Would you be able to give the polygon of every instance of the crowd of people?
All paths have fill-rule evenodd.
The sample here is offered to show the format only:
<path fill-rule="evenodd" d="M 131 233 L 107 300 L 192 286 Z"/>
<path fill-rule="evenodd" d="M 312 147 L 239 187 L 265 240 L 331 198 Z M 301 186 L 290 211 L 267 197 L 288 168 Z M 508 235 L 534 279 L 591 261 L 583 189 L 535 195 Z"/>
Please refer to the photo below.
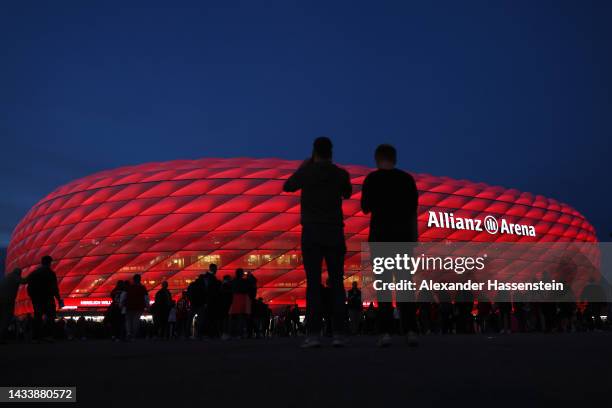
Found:
<path fill-rule="evenodd" d="M 196 339 L 205 337 L 229 339 L 227 338 L 262 337 L 267 335 L 271 311 L 261 298 L 256 298 L 257 282 L 252 273 L 246 272 L 241 268 L 236 269 L 234 276 L 226 275 L 220 281 L 216 276 L 217 264 L 209 264 L 209 270 L 190 283 L 177 300 L 173 299 L 167 283 L 163 281 L 150 306 L 147 291 L 140 282 L 140 275 L 135 275 L 132 282 L 118 281 L 111 294 L 112 302 L 105 314 L 105 320 L 111 329 L 113 339 L 132 339 L 139 334 L 136 327 L 145 311 L 151 312 L 153 326 L 145 332 L 147 336 L 163 339 L 182 338 Z"/>
<path fill-rule="evenodd" d="M 274 313 L 261 298 L 256 298 L 256 282 L 253 276 L 239 269 L 233 278 L 226 275 L 221 281 L 216 278 L 217 265 L 211 264 L 208 272 L 199 276 L 175 301 L 164 282 L 157 292 L 153 302 L 149 302 L 147 291 L 141 283 L 139 275 L 134 276 L 132 282 L 118 281 L 111 293 L 112 303 L 101 318 L 85 317 L 56 317 L 52 314 L 42 316 L 44 321 L 37 324 L 33 315 L 29 314 L 22 318 L 7 322 L 2 339 L 23 342 L 36 341 L 105 339 L 128 341 L 136 338 L 166 340 L 185 339 L 236 339 L 282 337 L 306 337 L 307 332 L 302 310 L 296 305 L 286 305 Z M 416 331 L 419 335 L 461 334 L 562 333 L 586 331 L 608 330 L 612 327 L 602 316 L 608 316 L 608 304 L 588 302 L 497 302 L 472 300 L 462 301 L 439 301 L 437 297 L 414 304 Z M 371 303 L 364 307 L 357 281 L 346 293 L 345 310 L 342 322 L 345 332 L 351 335 L 403 335 L 413 328 L 405 326 L 401 308 L 391 306 L 392 322 L 387 322 L 385 306 Z M 333 336 L 333 302 L 328 285 L 322 285 L 322 321 L 321 336 Z M 585 292 L 593 289 L 586 287 Z"/>
<path fill-rule="evenodd" d="M 257 282 L 252 273 L 237 269 L 233 277 L 226 275 L 220 280 L 216 276 L 218 268 L 214 263 L 185 289 L 175 300 L 164 281 L 151 302 L 139 274 L 134 275 L 132 281 L 118 281 L 110 294 L 112 302 L 100 320 L 84 316 L 76 317 L 56 317 L 56 306 L 62 306 L 55 275 L 51 268 L 52 259 L 46 255 L 41 262 L 41 266 L 26 279 L 21 279 L 19 271 L 15 271 L 2 281 L 2 300 L 14 298 L 8 288 L 14 289 L 21 283 L 27 284 L 34 311 L 21 319 L 11 318 L 12 312 L 8 303 L 3 304 L 2 325 L 2 338 L 20 341 L 51 341 L 55 339 L 77 340 L 108 338 L 118 341 L 129 341 L 135 338 L 159 339 L 163 340 L 217 338 L 225 340 L 230 339 L 281 337 L 308 337 L 308 323 L 298 305 L 288 305 L 273 312 L 262 298 L 257 298 Z M 529 302 L 518 299 L 495 301 L 475 299 L 470 292 L 456 293 L 453 300 L 442 294 L 422 296 L 408 308 L 383 302 L 364 304 L 361 291 L 356 281 L 343 295 L 343 308 L 339 321 L 334 314 L 335 302 L 330 280 L 321 285 L 321 323 L 319 335 L 333 337 L 339 323 L 342 332 L 354 335 L 379 335 L 379 346 L 385 336 L 415 334 L 466 334 L 593 331 L 610 329 L 609 321 L 601 318 L 609 315 L 608 304 L 604 302 L 589 302 L 583 300 L 593 298 L 599 286 L 592 280 L 576 300 L 571 302 Z M 414 314 L 410 316 L 401 315 L 407 311 Z"/>
<path fill-rule="evenodd" d="M 300 192 L 302 234 L 301 249 L 307 284 L 305 319 L 297 305 L 289 306 L 274 314 L 262 298 L 257 298 L 257 279 L 251 272 L 238 268 L 232 276 L 217 277 L 217 265 L 213 264 L 183 291 L 178 299 L 174 299 L 165 281 L 152 301 L 138 274 L 130 281 L 118 281 L 110 294 L 112 302 L 100 323 L 83 318 L 56 320 L 56 308 L 63 305 L 50 255 L 43 257 L 40 267 L 23 279 L 19 268 L 7 275 L 0 286 L 0 329 L 3 340 L 9 331 L 17 339 L 87 338 L 109 335 L 112 339 L 129 341 L 137 337 L 164 339 L 187 338 L 258 338 L 274 336 L 304 336 L 303 348 L 320 347 L 322 335 L 331 337 L 333 346 L 345 346 L 347 334 L 377 334 L 379 347 L 391 345 L 391 335 L 404 334 L 410 345 L 417 345 L 417 334 L 450 333 L 566 332 L 604 329 L 608 325 L 600 317 L 608 315 L 607 304 L 603 302 L 525 302 L 515 299 L 496 301 L 475 298 L 470 292 L 458 292 L 452 297 L 447 293 L 422 297 L 416 301 L 401 301 L 395 304 L 385 298 L 364 308 L 360 289 L 355 281 L 348 293 L 344 287 L 344 260 L 346 249 L 342 201 L 352 195 L 352 187 L 348 172 L 332 163 L 332 141 L 321 136 L 314 141 L 312 154 L 285 182 L 283 188 L 286 192 Z M 370 216 L 369 242 L 418 242 L 417 218 L 418 194 L 414 177 L 396 168 L 397 156 L 395 147 L 380 144 L 375 153 L 376 169 L 365 178 L 361 193 L 361 210 Z M 34 314 L 18 321 L 12 317 L 19 284 L 26 284 Z M 322 284 L 323 262 L 326 266 L 328 279 Z M 142 319 L 145 313 L 152 315 L 152 322 Z"/>

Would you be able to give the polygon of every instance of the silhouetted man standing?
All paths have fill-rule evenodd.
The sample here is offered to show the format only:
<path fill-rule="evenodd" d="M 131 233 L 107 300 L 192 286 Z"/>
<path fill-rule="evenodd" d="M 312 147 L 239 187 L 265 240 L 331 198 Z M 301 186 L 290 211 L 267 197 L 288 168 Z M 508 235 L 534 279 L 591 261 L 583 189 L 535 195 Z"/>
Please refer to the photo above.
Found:
<path fill-rule="evenodd" d="M 153 315 L 156 335 L 163 339 L 167 337 L 168 321 L 169 313 L 172 305 L 172 295 L 168 288 L 168 281 L 162 281 L 162 288 L 155 294 L 155 302 L 153 306 Z"/>
<path fill-rule="evenodd" d="M 197 279 L 190 283 L 187 289 L 187 293 L 191 306 L 191 311 L 189 321 L 189 327 L 193 326 L 193 332 L 191 338 L 196 339 L 201 337 L 206 306 L 206 293 L 207 289 L 205 279 L 205 274 L 200 274 Z"/>
<path fill-rule="evenodd" d="M 395 167 L 397 159 L 396 149 L 392 145 L 382 144 L 375 150 L 375 158 L 377 169 L 369 174 L 364 181 L 362 189 L 361 207 L 365 214 L 371 213 L 369 242 L 414 242 L 418 241 L 417 224 L 418 193 L 414 178 L 409 174 Z M 379 302 L 379 323 L 382 336 L 379 340 L 379 346 L 387 346 L 391 344 L 390 334 L 393 324 L 393 310 L 391 302 Z M 416 344 L 416 304 L 412 302 L 398 302 L 403 328 L 408 331 L 408 340 L 410 344 Z"/>
<path fill-rule="evenodd" d="M 342 200 L 350 197 L 352 189 L 348 172 L 332 163 L 332 141 L 326 137 L 319 137 L 314 142 L 312 157 L 304 161 L 298 169 L 285 183 L 283 189 L 287 192 L 301 191 L 302 256 L 307 280 L 307 327 L 309 335 L 301 347 L 320 347 L 319 335 L 321 331 L 322 311 L 321 281 L 323 259 L 326 264 L 332 293 L 333 313 L 334 346 L 344 346 L 344 339 L 338 334 L 343 330 L 345 299 L 343 280 L 344 257 L 346 250 L 343 226 Z"/>
<path fill-rule="evenodd" d="M 57 277 L 51 266 L 53 260 L 51 256 L 46 255 L 42 257 L 40 267 L 28 275 L 26 279 L 28 284 L 27 292 L 31 300 L 34 312 L 33 329 L 33 337 L 36 341 L 42 338 L 52 339 L 53 331 L 56 315 L 56 307 L 55 298 L 60 308 L 64 305 L 59 293 Z"/>
<path fill-rule="evenodd" d="M 221 283 L 216 276 L 218 268 L 217 264 L 211 263 L 207 272 L 204 276 L 204 284 L 206 288 L 205 292 L 206 306 L 204 314 L 204 331 L 211 337 L 217 337 L 220 333 L 220 306 L 219 302 L 220 296 L 220 289 Z"/>
<path fill-rule="evenodd" d="M 132 283 L 128 285 L 125 292 L 123 292 L 121 301 L 122 307 L 125 307 L 126 311 L 126 331 L 127 339 L 131 340 L 137 336 L 140 326 L 140 317 L 148 306 L 149 308 L 149 296 L 147 290 L 141 282 L 141 276 L 138 274 L 134 274 Z"/>

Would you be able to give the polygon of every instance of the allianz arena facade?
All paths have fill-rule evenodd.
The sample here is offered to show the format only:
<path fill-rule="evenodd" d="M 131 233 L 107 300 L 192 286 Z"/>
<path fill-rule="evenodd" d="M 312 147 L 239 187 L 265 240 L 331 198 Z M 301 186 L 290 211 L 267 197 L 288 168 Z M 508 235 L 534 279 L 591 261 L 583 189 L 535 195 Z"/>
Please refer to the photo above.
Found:
<path fill-rule="evenodd" d="M 53 256 L 61 294 L 70 309 L 108 305 L 108 296 L 118 280 L 128 280 L 136 273 L 141 274 L 144 285 L 154 294 L 163 281 L 167 281 L 172 292 L 178 294 L 213 262 L 220 266 L 218 275 L 232 274 L 238 266 L 252 271 L 258 281 L 259 295 L 272 304 L 305 304 L 305 279 L 299 247 L 300 237 L 299 194 L 282 193 L 283 182 L 301 163 L 287 160 L 235 158 L 231 159 L 207 159 L 151 163 L 100 172 L 61 186 L 34 206 L 15 228 L 8 250 L 5 270 L 21 267 L 26 275 L 34 269 L 43 255 Z M 516 242 L 598 242 L 594 229 L 581 214 L 569 206 L 545 197 L 485 184 L 415 173 L 419 196 L 419 240 L 424 241 Z M 353 196 L 344 202 L 345 230 L 348 252 L 345 259 L 346 286 L 359 276 L 361 243 L 367 240 L 369 218 L 360 211 L 361 184 L 371 168 L 350 165 L 343 167 L 350 173 L 353 186 Z M 483 220 L 489 215 L 532 230 L 535 234 L 507 234 L 451 228 L 441 215 L 438 223 L 431 224 L 432 214 L 452 213 L 453 218 Z M 23 314 L 32 309 L 23 286 L 18 295 L 17 314 Z"/>

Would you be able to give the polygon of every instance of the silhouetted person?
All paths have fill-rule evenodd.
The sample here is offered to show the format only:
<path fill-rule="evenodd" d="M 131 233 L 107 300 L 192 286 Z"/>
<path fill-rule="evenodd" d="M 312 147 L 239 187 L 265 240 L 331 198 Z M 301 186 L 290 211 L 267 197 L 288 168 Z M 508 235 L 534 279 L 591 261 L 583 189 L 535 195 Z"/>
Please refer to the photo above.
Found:
<path fill-rule="evenodd" d="M 279 317 L 281 323 L 279 328 L 281 329 L 280 332 L 282 336 L 294 336 L 293 327 L 291 321 L 291 306 L 287 305 L 281 313 Z"/>
<path fill-rule="evenodd" d="M 382 144 L 375 151 L 376 170 L 372 172 L 365 178 L 362 189 L 361 206 L 364 214 L 371 214 L 369 238 L 369 242 L 417 242 L 418 238 L 417 218 L 418 198 L 418 192 L 414 178 L 408 173 L 396 168 L 397 156 L 396 150 L 392 145 Z M 416 304 L 414 300 L 403 300 L 398 302 L 403 329 L 408 333 L 407 339 L 410 345 L 416 345 Z M 383 333 L 378 343 L 381 347 L 390 345 L 391 341 L 390 337 L 393 321 L 393 309 L 389 301 L 379 302 L 380 329 Z M 385 281 L 391 283 L 391 277 L 387 273 Z"/>
<path fill-rule="evenodd" d="M 325 137 L 319 137 L 314 142 L 312 157 L 304 161 L 300 167 L 285 182 L 283 190 L 287 192 L 295 192 L 301 189 L 301 219 L 302 229 L 301 246 L 304 266 L 307 280 L 306 307 L 308 336 L 301 347 L 319 347 L 322 318 L 321 280 L 323 259 L 325 261 L 333 295 L 333 329 L 335 333 L 333 346 L 341 346 L 346 344 L 340 334 L 343 330 L 345 311 L 345 294 L 343 285 L 344 265 L 344 258 L 346 251 L 342 205 L 342 199 L 350 199 L 352 188 L 348 172 L 332 163 L 332 141 Z"/>
<path fill-rule="evenodd" d="M 232 280 L 230 275 L 224 275 L 221 283 L 220 290 L 219 302 L 221 322 L 222 338 L 224 340 L 228 340 L 231 336 L 231 331 L 229 315 L 229 311 L 231 307 L 232 303 L 233 295 L 232 284 Z"/>
<path fill-rule="evenodd" d="M 299 308 L 297 304 L 295 304 L 291 310 L 290 315 L 291 326 L 294 334 L 295 336 L 299 335 L 300 327 L 300 312 Z"/>
<path fill-rule="evenodd" d="M 604 308 L 606 305 L 606 296 L 601 286 L 593 278 L 589 278 L 588 284 L 584 288 L 579 299 L 583 302 L 586 302 L 586 306 L 583 313 L 583 317 L 587 330 L 602 329 L 602 321 L 601 317 L 602 313 L 605 313 Z"/>
<path fill-rule="evenodd" d="M 137 336 L 140 326 L 140 318 L 143 313 L 149 304 L 149 298 L 147 290 L 141 283 L 141 276 L 138 274 L 134 274 L 132 283 L 127 286 L 126 291 L 122 294 L 122 298 L 121 302 L 126 311 L 126 335 L 129 341 L 130 340 Z"/>
<path fill-rule="evenodd" d="M 576 298 L 570 285 L 565 282 L 561 282 L 564 284 L 564 289 L 560 296 L 559 309 L 559 329 L 563 332 L 575 332 L 575 327 L 576 315 L 577 309 Z"/>
<path fill-rule="evenodd" d="M 251 271 L 247 271 L 246 274 L 246 279 L 249 284 L 249 298 L 250 296 L 252 302 L 256 300 L 257 290 L 257 280 L 254 275 Z"/>
<path fill-rule="evenodd" d="M 213 337 L 219 336 L 221 327 L 219 301 L 219 292 L 221 283 L 216 276 L 218 268 L 216 264 L 211 263 L 207 272 L 204 276 L 206 307 L 204 311 L 204 331 L 208 336 Z"/>
<path fill-rule="evenodd" d="M 260 297 L 255 299 L 252 304 L 252 310 L 253 330 L 256 338 L 260 338 L 265 337 L 265 325 L 264 320 L 267 316 L 267 312 L 265 303 L 263 302 L 263 298 Z"/>
<path fill-rule="evenodd" d="M 163 281 L 161 289 L 158 290 L 155 296 L 155 302 L 153 306 L 154 310 L 153 315 L 154 319 L 155 331 L 156 336 L 158 336 L 163 339 L 167 337 L 168 322 L 168 318 L 172 302 L 173 302 L 171 294 L 169 290 L 167 281 Z"/>
<path fill-rule="evenodd" d="M 363 307 L 362 302 L 362 294 L 360 290 L 356 281 L 353 281 L 351 289 L 347 292 L 347 306 L 348 310 L 351 334 L 355 335 L 359 333 L 360 329 L 361 317 Z"/>
<path fill-rule="evenodd" d="M 456 332 L 455 319 L 454 309 L 449 291 L 444 290 L 437 292 L 439 308 L 438 306 L 438 316 L 441 334 L 450 334 Z"/>
<path fill-rule="evenodd" d="M 176 329 L 177 317 L 177 313 L 176 302 L 171 298 L 170 306 L 168 314 L 167 323 L 166 338 L 171 339 L 175 337 Z"/>
<path fill-rule="evenodd" d="M 75 338 L 76 334 L 76 321 L 74 317 L 70 317 L 67 321 L 65 331 L 66 329 L 66 337 L 68 340 L 72 340 Z"/>
<path fill-rule="evenodd" d="M 181 338 L 186 338 L 190 336 L 190 305 L 189 300 L 187 295 L 187 291 L 183 291 L 181 297 L 177 302 L 176 307 L 176 323 L 177 335 Z"/>
<path fill-rule="evenodd" d="M 243 338 L 246 333 L 246 323 L 251 313 L 252 307 L 251 300 L 249 295 L 250 291 L 250 285 L 242 268 L 238 268 L 235 273 L 235 276 L 232 282 L 232 303 L 229 311 L 231 330 L 236 337 Z"/>
<path fill-rule="evenodd" d="M 63 303 L 59 293 L 57 277 L 51 266 L 53 259 L 47 255 L 42 258 L 40 267 L 28 275 L 26 279 L 28 284 L 27 291 L 32 303 L 34 311 L 33 330 L 33 340 L 39 340 L 44 337 L 50 340 L 54 330 L 53 330 L 56 314 L 56 305 L 55 300 L 57 300 L 59 307 L 63 307 Z"/>
<path fill-rule="evenodd" d="M 473 330 L 473 326 L 474 318 L 472 314 L 474 306 L 474 295 L 472 291 L 468 290 L 461 290 L 456 292 L 455 297 L 456 319 L 456 324 L 457 332 L 464 333 L 471 333 Z"/>
<path fill-rule="evenodd" d="M 270 335 L 271 327 L 271 321 L 273 317 L 272 311 L 268 304 L 266 304 L 263 300 L 263 298 L 258 298 L 262 301 L 264 315 L 263 316 L 263 337 L 267 337 Z"/>
<path fill-rule="evenodd" d="M 14 320 L 14 314 L 15 302 L 19 286 L 22 282 L 21 276 L 22 270 L 16 267 L 12 272 L 4 276 L 0 281 L 0 342 L 4 342 L 6 338 L 6 332 L 10 323 Z"/>
<path fill-rule="evenodd" d="M 86 340 L 87 338 L 87 324 L 86 320 L 84 316 L 80 316 L 77 320 L 76 325 L 76 338 L 80 340 Z"/>
<path fill-rule="evenodd" d="M 511 334 L 511 323 L 512 307 L 511 296 L 508 291 L 498 291 L 495 299 L 495 303 L 498 311 L 500 332 L 502 334 Z"/>
<path fill-rule="evenodd" d="M 250 337 L 256 330 L 255 326 L 256 326 L 255 322 L 254 313 L 253 313 L 256 301 L 257 289 L 257 280 L 254 275 L 251 271 L 246 271 L 245 278 L 248 283 L 249 289 L 249 297 L 251 302 L 252 308 L 252 313 L 248 316 L 247 321 L 247 331 Z"/>
<path fill-rule="evenodd" d="M 477 318 L 474 322 L 474 333 L 480 333 L 485 334 L 489 329 L 489 323 L 492 312 L 492 304 L 490 300 L 486 296 L 482 295 L 478 300 L 477 309 L 478 313 Z"/>
<path fill-rule="evenodd" d="M 127 282 L 122 280 L 118 280 L 115 287 L 110 294 L 112 301 L 111 305 L 109 306 L 108 315 L 110 322 L 112 339 L 117 340 L 124 339 L 125 327 L 125 311 L 121 304 L 121 295 L 126 291 Z"/>
<path fill-rule="evenodd" d="M 367 308 L 364 313 L 364 321 L 365 325 L 364 332 L 367 334 L 372 334 L 377 333 L 377 326 L 376 328 L 377 320 L 377 311 L 374 306 L 373 302 L 370 302 Z"/>
<path fill-rule="evenodd" d="M 427 334 L 431 333 L 432 327 L 432 316 L 436 308 L 435 300 L 432 292 L 426 289 L 424 289 L 419 291 L 418 296 L 418 302 L 417 304 L 419 312 L 418 314 L 418 318 L 422 333 Z"/>
<path fill-rule="evenodd" d="M 190 331 L 193 325 L 193 333 L 191 338 L 194 339 L 198 338 L 202 335 L 202 331 L 206 306 L 206 291 L 205 274 L 200 274 L 197 279 L 190 283 L 187 289 L 187 294 L 191 305 L 190 326 Z"/>
<path fill-rule="evenodd" d="M 56 333 L 55 331 L 54 337 L 62 339 L 62 340 L 65 339 L 65 333 L 66 321 L 64 317 L 60 317 L 56 323 L 55 327 Z M 104 324 L 104 323 L 105 322 L 101 323 Z"/>
<path fill-rule="evenodd" d="M 540 329 L 544 332 L 550 332 L 554 330 L 558 326 L 557 315 L 557 303 L 554 296 L 548 293 L 544 292 L 545 293 L 536 293 L 535 295 L 540 297 L 543 300 L 539 306 L 540 315 L 538 316 L 540 321 Z M 542 277 L 542 281 L 551 282 L 550 275 L 545 271 Z"/>

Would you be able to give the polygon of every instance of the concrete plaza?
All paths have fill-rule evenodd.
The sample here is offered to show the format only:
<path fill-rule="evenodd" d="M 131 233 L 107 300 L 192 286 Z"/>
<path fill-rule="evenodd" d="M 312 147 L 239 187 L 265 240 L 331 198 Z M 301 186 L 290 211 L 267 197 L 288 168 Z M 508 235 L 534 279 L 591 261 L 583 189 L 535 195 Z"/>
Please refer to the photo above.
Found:
<path fill-rule="evenodd" d="M 344 349 L 325 348 L 304 350 L 297 347 L 298 339 L 284 338 L 263 340 L 199 341 L 157 341 L 141 340 L 129 343 L 115 343 L 101 340 L 62 342 L 50 344 L 8 344 L 0 346 L 2 364 L 0 386 L 76 386 L 78 405 L 113 407 L 117 406 L 270 407 L 388 406 L 393 403 L 403 407 L 432 406 L 509 406 L 522 408 L 528 406 L 610 406 L 612 385 L 612 332 L 603 333 L 543 334 L 429 336 L 421 338 L 420 347 L 410 349 L 398 338 L 392 348 L 376 349 L 374 337 L 351 338 L 351 346 Z"/>

